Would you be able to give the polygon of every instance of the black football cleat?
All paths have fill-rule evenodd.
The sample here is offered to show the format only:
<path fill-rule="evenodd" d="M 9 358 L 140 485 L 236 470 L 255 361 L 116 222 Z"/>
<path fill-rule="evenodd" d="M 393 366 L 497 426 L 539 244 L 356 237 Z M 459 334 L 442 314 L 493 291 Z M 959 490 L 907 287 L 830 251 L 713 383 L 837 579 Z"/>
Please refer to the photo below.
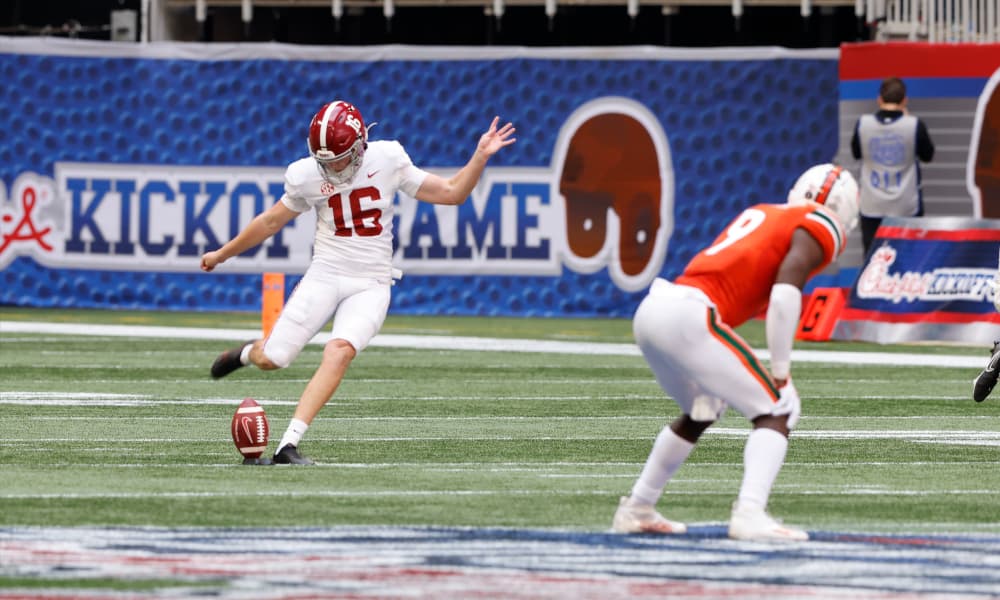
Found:
<path fill-rule="evenodd" d="M 987 365 L 974 381 L 973 399 L 977 402 L 983 402 L 996 385 L 1000 374 L 1000 343 L 1000 339 L 994 343 L 991 357 Z"/>
<path fill-rule="evenodd" d="M 210 370 L 212 378 L 217 379 L 221 378 L 244 366 L 240 360 L 240 356 L 244 347 L 248 344 L 253 343 L 253 339 L 238 346 L 238 347 L 227 350 L 220 354 L 213 363 Z"/>
<path fill-rule="evenodd" d="M 300 455 L 295 445 L 287 444 L 276 451 L 273 457 L 273 464 L 313 465 L 316 463 L 310 459 Z"/>

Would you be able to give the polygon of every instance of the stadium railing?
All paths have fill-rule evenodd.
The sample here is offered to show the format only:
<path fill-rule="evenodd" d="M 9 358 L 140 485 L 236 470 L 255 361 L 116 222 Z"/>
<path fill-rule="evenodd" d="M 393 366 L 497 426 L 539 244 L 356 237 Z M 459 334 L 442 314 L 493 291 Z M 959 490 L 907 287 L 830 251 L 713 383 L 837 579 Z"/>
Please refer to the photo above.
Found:
<path fill-rule="evenodd" d="M 1000 8 L 995 0 L 866 0 L 865 12 L 868 22 L 876 24 L 876 39 L 906 39 L 916 41 L 968 43 L 991 43 L 1000 41 Z"/>
<path fill-rule="evenodd" d="M 396 6 L 482 6 L 489 14 L 502 15 L 506 6 L 543 5 L 549 17 L 555 14 L 559 4 L 604 6 L 621 5 L 633 18 L 638 14 L 640 5 L 660 5 L 666 13 L 683 6 L 731 6 L 734 17 L 742 17 L 745 6 L 799 6 L 803 17 L 809 16 L 814 7 L 833 6 L 854 6 L 857 17 L 866 21 L 875 33 L 875 39 L 906 39 L 916 41 L 976 43 L 1000 42 L 1000 10 L 996 0 L 265 0 L 257 0 L 256 5 L 271 7 L 329 7 L 334 18 L 342 17 L 346 7 L 381 7 L 388 18 L 394 14 Z M 151 0 L 151 10 L 168 10 L 194 7 L 196 20 L 203 23 L 207 17 L 209 7 L 240 7 L 242 20 L 248 23 L 253 19 L 255 0 Z"/>

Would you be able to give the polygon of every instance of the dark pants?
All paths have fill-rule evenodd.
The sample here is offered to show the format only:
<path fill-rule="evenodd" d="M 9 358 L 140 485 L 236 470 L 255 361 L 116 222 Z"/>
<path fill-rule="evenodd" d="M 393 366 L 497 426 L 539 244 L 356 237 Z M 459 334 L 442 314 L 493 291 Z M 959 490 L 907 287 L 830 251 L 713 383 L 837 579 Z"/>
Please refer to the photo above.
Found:
<path fill-rule="evenodd" d="M 882 220 L 882 217 L 874 217 L 860 216 L 860 223 L 864 255 L 867 260 L 875 234 Z"/>
<path fill-rule="evenodd" d="M 882 221 L 883 217 L 873 217 L 860 215 L 860 225 L 865 259 L 869 256 L 872 244 L 876 233 Z M 916 217 L 923 216 L 922 206 L 916 215 L 912 215 Z"/>

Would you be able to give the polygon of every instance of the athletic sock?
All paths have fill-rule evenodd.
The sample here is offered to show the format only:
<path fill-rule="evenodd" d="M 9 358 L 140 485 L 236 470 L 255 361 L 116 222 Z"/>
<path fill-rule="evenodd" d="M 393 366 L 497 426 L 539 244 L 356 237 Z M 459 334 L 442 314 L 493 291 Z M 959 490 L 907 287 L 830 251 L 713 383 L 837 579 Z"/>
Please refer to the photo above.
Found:
<path fill-rule="evenodd" d="M 788 438 L 771 428 L 755 428 L 748 437 L 744 452 L 744 475 L 739 494 L 738 501 L 741 506 L 766 509 L 772 487 L 783 464 L 788 444 Z"/>
<path fill-rule="evenodd" d="M 292 445 L 297 447 L 309 427 L 309 425 L 303 421 L 292 418 L 278 446 L 278 450 L 287 445 Z"/>
<path fill-rule="evenodd" d="M 633 503 L 651 505 L 655 505 L 662 494 L 663 488 L 685 461 L 695 445 L 679 436 L 667 425 L 657 437 L 650 454 L 640 475 L 634 485 L 630 496 Z"/>
<path fill-rule="evenodd" d="M 253 342 L 247 344 L 242 348 L 239 359 L 241 364 L 246 365 L 250 364 L 249 355 L 251 351 L 253 346 Z"/>

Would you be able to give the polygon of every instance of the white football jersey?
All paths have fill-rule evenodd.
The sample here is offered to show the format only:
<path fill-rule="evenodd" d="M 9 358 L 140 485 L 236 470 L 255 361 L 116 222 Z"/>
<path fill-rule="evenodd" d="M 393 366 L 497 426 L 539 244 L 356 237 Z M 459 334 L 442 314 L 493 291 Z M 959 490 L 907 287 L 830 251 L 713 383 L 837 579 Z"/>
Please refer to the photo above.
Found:
<path fill-rule="evenodd" d="M 333 184 L 322 177 L 316 162 L 312 157 L 303 158 L 289 165 L 285 174 L 285 192 L 281 201 L 290 209 L 299 213 L 315 208 L 317 221 L 312 261 L 328 265 L 333 272 L 356 277 L 374 277 L 382 281 L 391 279 L 394 201 L 397 190 L 414 197 L 428 173 L 414 166 L 409 156 L 397 141 L 369 141 L 361 167 L 351 182 L 341 185 Z"/>

